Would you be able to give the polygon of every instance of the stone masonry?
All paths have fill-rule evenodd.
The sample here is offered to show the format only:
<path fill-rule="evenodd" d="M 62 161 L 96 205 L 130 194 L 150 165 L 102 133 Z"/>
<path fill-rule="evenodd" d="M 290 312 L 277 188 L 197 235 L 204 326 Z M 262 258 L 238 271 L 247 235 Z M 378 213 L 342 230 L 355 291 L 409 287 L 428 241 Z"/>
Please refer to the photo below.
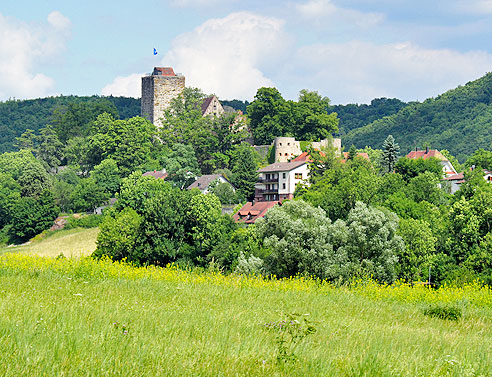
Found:
<path fill-rule="evenodd" d="M 164 115 L 164 111 L 170 106 L 172 99 L 177 98 L 183 91 L 185 87 L 185 77 L 179 74 L 175 74 L 172 68 L 168 67 L 155 67 L 153 73 L 142 77 L 141 115 L 149 120 L 158 127 L 162 127 L 162 119 Z"/>
<path fill-rule="evenodd" d="M 287 162 L 293 158 L 300 155 L 302 152 L 300 146 L 300 142 L 293 137 L 278 137 L 273 140 L 273 145 L 275 149 L 275 162 Z M 320 150 L 324 147 L 328 147 L 329 139 L 325 139 L 318 142 L 312 142 L 312 147 L 315 149 Z M 332 139 L 333 146 L 336 150 L 337 154 L 341 154 L 341 139 L 337 138 Z"/>

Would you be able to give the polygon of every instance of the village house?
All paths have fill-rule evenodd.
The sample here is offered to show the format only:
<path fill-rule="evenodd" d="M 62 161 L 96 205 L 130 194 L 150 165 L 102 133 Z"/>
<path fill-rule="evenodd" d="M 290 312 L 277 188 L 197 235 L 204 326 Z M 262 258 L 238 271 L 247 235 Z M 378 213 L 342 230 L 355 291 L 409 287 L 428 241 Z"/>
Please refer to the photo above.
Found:
<path fill-rule="evenodd" d="M 255 187 L 255 201 L 280 201 L 286 199 L 292 199 L 297 184 L 302 183 L 307 183 L 309 176 L 309 169 L 306 161 L 297 161 L 295 162 L 280 162 L 272 164 L 258 170 L 259 174 L 258 182 Z"/>
<path fill-rule="evenodd" d="M 224 114 L 224 109 L 221 104 L 217 97 L 214 95 L 203 99 L 203 100 L 201 107 L 201 112 L 203 117 L 207 116 L 218 117 Z"/>
<path fill-rule="evenodd" d="M 142 174 L 144 176 L 151 176 L 157 179 L 163 179 L 163 180 L 167 178 L 168 174 L 166 171 L 166 169 L 161 169 L 163 170 L 158 170 L 148 171 Z"/>
<path fill-rule="evenodd" d="M 265 216 L 268 210 L 272 208 L 276 205 L 281 205 L 281 201 L 267 201 L 257 202 L 255 201 L 246 203 L 233 217 L 234 221 L 238 223 L 253 224 L 257 220 Z"/>
<path fill-rule="evenodd" d="M 458 174 L 457 172 L 449 160 L 439 151 L 434 149 L 430 149 L 427 147 L 425 151 L 417 149 L 408 153 L 406 157 L 410 159 L 414 159 L 423 158 L 424 160 L 430 158 L 436 158 L 441 163 L 445 177 L 454 175 Z"/>
<path fill-rule="evenodd" d="M 204 194 L 209 193 L 211 188 L 211 184 L 216 182 L 219 183 L 226 183 L 230 185 L 235 192 L 235 188 L 223 175 L 217 174 L 212 174 L 210 175 L 203 175 L 197 178 L 198 179 L 186 188 L 189 190 L 196 188 L 200 190 Z"/>

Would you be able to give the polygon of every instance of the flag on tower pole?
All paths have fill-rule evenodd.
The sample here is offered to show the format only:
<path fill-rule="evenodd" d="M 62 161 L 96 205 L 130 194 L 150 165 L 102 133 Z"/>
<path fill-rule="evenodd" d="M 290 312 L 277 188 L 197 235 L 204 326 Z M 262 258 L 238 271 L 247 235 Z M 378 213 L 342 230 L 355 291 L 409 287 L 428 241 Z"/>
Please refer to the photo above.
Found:
<path fill-rule="evenodd" d="M 154 47 L 153 51 L 153 55 L 157 55 L 157 51 Z"/>

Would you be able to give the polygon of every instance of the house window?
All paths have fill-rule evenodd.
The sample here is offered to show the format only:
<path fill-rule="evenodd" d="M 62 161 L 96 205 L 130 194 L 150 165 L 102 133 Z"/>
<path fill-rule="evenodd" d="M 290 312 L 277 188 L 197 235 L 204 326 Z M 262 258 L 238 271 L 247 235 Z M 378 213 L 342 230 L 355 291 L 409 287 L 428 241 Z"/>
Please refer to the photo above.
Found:
<path fill-rule="evenodd" d="M 290 143 L 286 144 L 289 146 L 290 146 Z"/>
<path fill-rule="evenodd" d="M 286 173 L 284 173 L 286 172 L 282 173 L 282 178 L 285 179 L 286 179 Z"/>
<path fill-rule="evenodd" d="M 302 173 L 295 173 L 295 179 L 302 179 Z"/>
<path fill-rule="evenodd" d="M 279 143 L 279 146 L 282 146 L 282 143 Z"/>
<path fill-rule="evenodd" d="M 286 187 L 286 184 L 284 183 L 283 182 L 282 187 L 285 191 Z"/>

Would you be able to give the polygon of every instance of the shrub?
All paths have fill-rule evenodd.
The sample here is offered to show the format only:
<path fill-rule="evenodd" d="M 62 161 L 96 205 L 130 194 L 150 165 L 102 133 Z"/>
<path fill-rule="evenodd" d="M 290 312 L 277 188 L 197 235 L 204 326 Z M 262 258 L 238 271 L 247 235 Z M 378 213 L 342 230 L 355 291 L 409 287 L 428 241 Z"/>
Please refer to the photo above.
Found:
<path fill-rule="evenodd" d="M 445 320 L 451 320 L 458 321 L 462 316 L 462 310 L 458 307 L 450 305 L 434 304 L 424 309 L 424 314 L 428 316 L 437 318 Z"/>
<path fill-rule="evenodd" d="M 84 215 L 78 218 L 71 217 L 67 219 L 67 222 L 64 228 L 65 229 L 70 229 L 79 227 L 82 228 L 91 228 L 98 227 L 104 219 L 103 215 L 99 215 L 93 214 L 95 215 Z"/>

